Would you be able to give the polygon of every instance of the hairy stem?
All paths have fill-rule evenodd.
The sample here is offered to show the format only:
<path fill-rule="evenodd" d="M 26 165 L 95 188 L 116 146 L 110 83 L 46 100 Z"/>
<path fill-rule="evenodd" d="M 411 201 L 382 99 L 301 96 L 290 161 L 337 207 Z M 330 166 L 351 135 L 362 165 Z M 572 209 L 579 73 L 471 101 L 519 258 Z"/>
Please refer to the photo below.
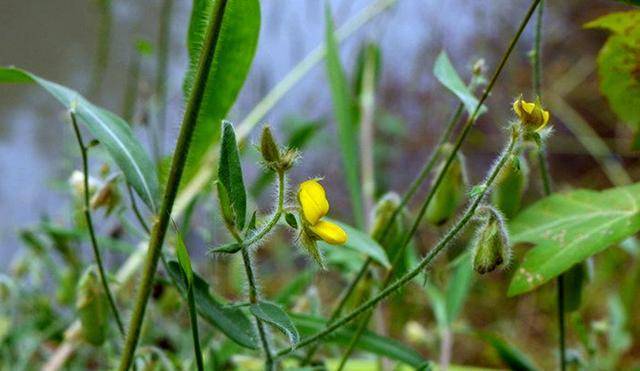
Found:
<path fill-rule="evenodd" d="M 75 113 L 71 112 L 70 114 L 75 134 L 81 153 L 83 168 L 83 211 L 87 226 L 96 263 L 97 264 L 101 282 L 117 324 L 118 329 L 121 335 L 124 336 L 124 327 L 112 293 L 109 286 L 103 263 L 94 228 L 91 211 L 89 187 L 89 170 L 87 148 L 84 143 L 82 136 L 77 123 Z"/>
<path fill-rule="evenodd" d="M 188 101 L 173 157 L 159 214 L 153 228 L 145 261 L 142 279 L 139 287 L 135 305 L 130 322 L 130 326 L 120 364 L 119 371 L 127 371 L 132 363 L 142 324 L 156 269 L 169 223 L 170 217 L 186 161 L 193 132 L 195 128 L 206 85 L 218 38 L 227 1 L 221 0 L 215 2 L 212 10 L 212 14 L 201 53 L 196 77 L 193 89 Z"/>
<path fill-rule="evenodd" d="M 192 333 L 194 348 L 194 352 L 198 371 L 202 371 L 204 370 L 202 353 L 200 345 L 198 330 L 197 317 L 196 309 L 195 304 L 193 284 L 189 282 L 188 287 L 188 299 L 187 297 L 191 329 L 192 327 Z"/>
<path fill-rule="evenodd" d="M 513 152 L 515 144 L 519 141 L 518 137 L 514 135 L 485 180 L 479 188 L 479 192 L 463 215 L 446 234 L 427 254 L 418 264 L 418 265 L 382 290 L 376 295 L 358 307 L 349 314 L 336 321 L 332 324 L 314 335 L 302 340 L 296 345 L 296 349 L 301 348 L 316 342 L 347 324 L 359 316 L 369 311 L 373 308 L 381 301 L 408 283 L 430 264 L 437 255 L 449 244 L 474 216 L 475 212 L 490 189 L 493 182 L 499 172 Z M 291 347 L 286 347 L 275 354 L 279 357 L 291 353 L 294 349 Z"/>

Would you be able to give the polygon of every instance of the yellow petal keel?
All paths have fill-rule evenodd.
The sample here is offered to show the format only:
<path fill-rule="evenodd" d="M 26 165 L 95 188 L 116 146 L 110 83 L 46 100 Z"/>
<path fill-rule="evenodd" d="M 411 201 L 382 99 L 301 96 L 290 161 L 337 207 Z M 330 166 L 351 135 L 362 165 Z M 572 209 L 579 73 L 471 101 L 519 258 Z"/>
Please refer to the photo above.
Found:
<path fill-rule="evenodd" d="M 310 226 L 311 231 L 317 236 L 326 242 L 333 245 L 337 245 L 344 244 L 347 240 L 347 234 L 341 227 L 336 224 L 326 221 L 320 221 L 314 225 Z"/>
<path fill-rule="evenodd" d="M 298 192 L 298 199 L 302 212 L 304 218 L 307 223 L 314 225 L 329 212 L 329 205 L 324 188 L 322 186 L 316 179 L 311 179 L 300 184 Z"/>

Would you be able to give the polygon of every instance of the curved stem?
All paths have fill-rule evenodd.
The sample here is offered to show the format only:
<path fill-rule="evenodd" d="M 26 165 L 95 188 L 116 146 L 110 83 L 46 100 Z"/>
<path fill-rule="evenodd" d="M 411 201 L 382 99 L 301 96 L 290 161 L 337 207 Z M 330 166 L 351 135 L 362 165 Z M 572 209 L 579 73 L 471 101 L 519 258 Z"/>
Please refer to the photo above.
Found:
<path fill-rule="evenodd" d="M 132 187 L 128 184 L 127 183 L 127 188 L 131 203 L 132 209 L 138 221 L 147 234 L 150 234 L 150 229 L 148 225 L 144 219 L 137 205 L 134 194 L 133 195 Z"/>
<path fill-rule="evenodd" d="M 110 289 L 104 267 L 100 251 L 94 229 L 90 206 L 89 180 L 89 174 L 87 148 L 84 144 L 76 119 L 75 113 L 71 112 L 70 114 L 76 138 L 81 151 L 82 162 L 83 166 L 83 211 L 90 237 L 91 243 L 99 273 L 101 282 L 117 324 L 118 329 L 121 335 L 124 336 L 124 327 L 113 296 Z"/>
<path fill-rule="evenodd" d="M 152 231 L 142 277 L 130 323 L 130 327 L 120 363 L 119 370 L 124 371 L 128 370 L 132 363 L 153 281 L 172 210 L 186 161 L 192 136 L 196 125 L 198 115 L 203 98 L 205 88 L 217 42 L 227 1 L 221 0 L 215 2 L 212 8 L 212 14 L 201 53 L 195 83 L 187 104 L 173 157 L 160 211 Z"/>
<path fill-rule="evenodd" d="M 381 301 L 408 283 L 430 264 L 433 260 L 466 225 L 472 218 L 483 199 L 489 191 L 494 180 L 506 162 L 508 158 L 512 155 L 515 144 L 519 141 L 519 137 L 512 136 L 510 141 L 506 148 L 502 153 L 494 166 L 480 188 L 480 191 L 463 215 L 458 221 L 447 233 L 427 254 L 418 265 L 381 291 L 375 296 L 358 307 L 349 314 L 343 317 L 321 331 L 312 336 L 302 340 L 296 346 L 296 350 L 313 343 L 332 333 L 353 320 L 362 314 L 369 311 L 373 308 Z M 292 352 L 294 348 L 288 347 L 276 353 L 277 357 L 283 356 Z"/>
<path fill-rule="evenodd" d="M 271 218 L 263 228 L 249 239 L 242 242 L 243 246 L 248 247 L 259 241 L 267 234 L 273 229 L 279 220 L 284 210 L 284 203 L 285 185 L 284 172 L 278 172 L 278 204 L 276 210 Z"/>

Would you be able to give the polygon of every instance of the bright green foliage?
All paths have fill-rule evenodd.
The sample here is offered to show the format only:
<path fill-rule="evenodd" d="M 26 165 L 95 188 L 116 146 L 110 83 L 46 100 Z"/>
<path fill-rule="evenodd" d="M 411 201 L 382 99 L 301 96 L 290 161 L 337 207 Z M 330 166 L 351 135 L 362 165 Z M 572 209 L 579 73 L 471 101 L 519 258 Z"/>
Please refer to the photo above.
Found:
<path fill-rule="evenodd" d="M 201 317 L 206 321 L 217 328 L 232 340 L 238 344 L 246 348 L 257 349 L 256 335 L 251 322 L 245 314 L 238 308 L 224 306 L 211 296 L 209 289 L 209 285 L 198 275 L 194 273 L 193 278 L 193 285 L 196 308 Z M 178 289 L 185 298 L 187 294 L 187 290 L 181 277 L 181 268 L 179 262 L 172 261 L 168 263 L 169 273 L 178 285 Z"/>
<path fill-rule="evenodd" d="M 234 129 L 231 123 L 225 121 L 223 124 L 223 130 L 218 171 L 218 180 L 219 184 L 223 185 L 228 197 L 228 201 L 233 213 L 233 219 L 234 225 L 240 229 L 244 229 L 246 214 L 246 194 Z"/>
<path fill-rule="evenodd" d="M 337 125 L 337 132 L 344 166 L 343 171 L 345 175 L 357 228 L 363 228 L 364 222 L 361 188 L 359 173 L 360 169 L 358 150 L 358 125 L 356 117 L 356 106 L 342 65 L 340 61 L 339 50 L 330 10 L 328 4 L 325 12 L 326 22 L 326 41 L 327 53 L 326 60 L 327 72 Z"/>
<path fill-rule="evenodd" d="M 429 362 L 414 350 L 404 345 L 396 340 L 380 336 L 366 330 L 357 343 L 356 348 L 394 360 L 400 361 L 414 367 L 419 367 Z M 304 336 L 310 336 L 322 330 L 326 325 L 326 319 L 304 314 L 298 314 L 290 313 L 289 315 L 300 332 Z M 354 329 L 348 326 L 342 328 L 326 339 L 327 342 L 335 343 L 344 346 L 348 345 L 354 333 Z"/>
<path fill-rule="evenodd" d="M 156 210 L 159 191 L 158 181 L 154 165 L 140 143 L 134 136 L 129 125 L 123 119 L 108 111 L 92 104 L 75 91 L 22 70 L 11 67 L 6 68 L 0 68 L 0 83 L 36 83 L 52 95 L 69 110 L 73 110 L 81 123 L 85 124 L 90 132 L 107 150 L 110 155 L 123 172 L 127 180 L 132 186 L 151 210 Z"/>
<path fill-rule="evenodd" d="M 537 245 L 528 251 L 513 277 L 508 292 L 510 296 L 521 294 L 537 287 L 566 271 L 574 265 L 638 232 L 640 228 L 640 183 L 630 186 L 614 188 L 604 191 L 578 190 L 562 194 L 555 194 L 541 200 L 519 214 L 510 224 L 510 232 L 513 242 L 529 242 Z"/>
<path fill-rule="evenodd" d="M 236 99 L 249 71 L 257 46 L 261 20 L 259 0 L 226 0 L 226 4 L 221 27 L 206 85 L 205 91 L 188 157 L 183 184 L 194 175 L 204 155 L 218 140 L 220 121 L 225 118 Z M 185 99 L 189 97 L 194 81 L 207 26 L 210 20 L 214 0 L 194 0 L 187 39 L 187 44 L 189 55 L 189 68 L 186 74 L 183 87 Z"/>
<path fill-rule="evenodd" d="M 529 169 L 526 160 L 524 156 L 519 156 L 512 159 L 499 174 L 491 194 L 491 200 L 494 206 L 500 210 L 507 219 L 513 218 L 520 209 L 522 197 L 528 182 Z"/>
<path fill-rule="evenodd" d="M 446 299 L 446 304 L 447 320 L 450 325 L 459 315 L 468 296 L 473 282 L 474 276 L 471 264 L 471 254 L 467 253 L 464 253 L 453 262 L 453 273 L 447 286 Z"/>
<path fill-rule="evenodd" d="M 285 311 L 277 305 L 269 302 L 260 301 L 259 303 L 250 305 L 250 310 L 252 314 L 261 320 L 273 325 L 287 336 L 292 346 L 295 346 L 299 340 L 298 330 Z"/>
<path fill-rule="evenodd" d="M 437 58 L 433 70 L 435 77 L 447 88 L 459 98 L 464 105 L 470 116 L 474 111 L 478 103 L 478 100 L 462 80 L 451 63 L 445 51 L 442 51 Z M 480 113 L 486 111 L 486 107 L 482 105 Z"/>
<path fill-rule="evenodd" d="M 607 98 L 612 109 L 619 117 L 623 121 L 631 127 L 635 135 L 634 149 L 640 148 L 640 138 L 638 137 L 640 129 L 640 10 L 609 14 L 586 24 L 586 28 L 603 28 L 613 32 L 600 51 L 598 57 L 598 68 L 601 90 Z"/>
<path fill-rule="evenodd" d="M 329 218 L 324 219 L 338 225 L 348 234 L 348 240 L 344 244 L 337 248 L 319 240 L 318 243 L 328 255 L 337 249 L 348 248 L 370 257 L 377 262 L 385 267 L 389 267 L 390 263 L 383 247 L 369 236 L 365 233 L 355 228 L 343 223 Z"/>

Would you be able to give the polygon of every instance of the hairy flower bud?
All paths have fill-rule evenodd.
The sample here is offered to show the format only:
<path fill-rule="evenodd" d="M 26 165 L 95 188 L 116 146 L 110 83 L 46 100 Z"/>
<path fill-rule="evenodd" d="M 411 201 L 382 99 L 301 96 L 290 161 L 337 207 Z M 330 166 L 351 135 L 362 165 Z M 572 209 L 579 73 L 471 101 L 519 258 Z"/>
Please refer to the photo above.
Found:
<path fill-rule="evenodd" d="M 473 256 L 472 260 L 474 270 L 479 273 L 482 274 L 494 271 L 497 267 L 503 267 L 509 264 L 511 254 L 511 250 L 507 232 L 502 219 L 498 212 L 494 210 L 490 210 L 486 219 L 478 229 L 473 245 Z"/>
<path fill-rule="evenodd" d="M 524 101 L 522 98 L 518 98 L 513 104 L 513 109 L 526 131 L 531 132 L 538 132 L 544 128 L 547 124 L 550 116 L 548 111 L 544 110 L 538 98 L 534 103 Z"/>
<path fill-rule="evenodd" d="M 81 325 L 81 330 L 83 338 L 92 345 L 101 345 L 106 339 L 108 328 L 108 303 L 95 266 L 90 266 L 83 274 L 78 284 L 78 289 L 76 303 L 76 308 Z"/>
<path fill-rule="evenodd" d="M 463 155 L 458 152 L 447 170 L 426 211 L 426 220 L 435 225 L 441 225 L 447 222 L 454 214 L 464 199 L 466 182 L 466 174 Z M 446 158 L 450 155 L 453 150 L 453 145 L 449 144 L 445 144 L 442 149 L 442 162 L 437 168 L 434 174 L 439 174 L 442 170 L 445 164 Z M 434 182 L 431 186 L 435 186 L 435 177 Z"/>
<path fill-rule="evenodd" d="M 264 125 L 261 136 L 260 148 L 262 156 L 267 166 L 276 165 L 280 160 L 280 150 L 274 139 L 271 131 L 269 125 Z"/>
<path fill-rule="evenodd" d="M 495 181 L 495 185 L 492 191 L 491 198 L 493 205 L 498 209 L 508 218 L 512 218 L 520 210 L 522 196 L 528 182 L 529 169 L 526 160 L 523 156 L 514 156 L 509 161 L 501 170 Z"/>

